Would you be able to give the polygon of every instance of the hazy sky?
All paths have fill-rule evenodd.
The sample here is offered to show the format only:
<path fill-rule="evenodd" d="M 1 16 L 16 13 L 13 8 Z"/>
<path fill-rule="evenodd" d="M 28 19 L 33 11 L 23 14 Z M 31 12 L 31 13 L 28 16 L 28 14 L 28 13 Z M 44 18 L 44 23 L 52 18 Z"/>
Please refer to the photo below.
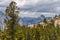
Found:
<path fill-rule="evenodd" d="M 46 16 L 53 16 L 59 14 L 60 14 L 60 0 L 0 0 L 0 11 L 5 11 L 3 10 L 7 7 L 5 6 L 9 6 L 8 5 L 11 1 L 15 1 L 17 4 L 17 5 L 20 9 L 20 16 L 23 17 L 37 17 L 41 15 L 42 14 Z"/>

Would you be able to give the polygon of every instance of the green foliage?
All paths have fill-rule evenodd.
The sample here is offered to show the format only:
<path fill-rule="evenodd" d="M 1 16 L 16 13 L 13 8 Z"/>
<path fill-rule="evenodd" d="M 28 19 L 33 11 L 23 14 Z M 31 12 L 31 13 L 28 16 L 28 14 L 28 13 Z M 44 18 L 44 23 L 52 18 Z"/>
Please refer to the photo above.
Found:
<path fill-rule="evenodd" d="M 15 25 L 14 30 L 15 28 L 14 36 L 14 40 L 60 40 L 60 30 L 59 26 L 55 27 L 52 25 L 48 26 L 50 25 L 44 26 L 44 29 L 43 26 L 36 26 L 36 28 L 32 28 L 32 29 L 27 27 Z M 6 29 L 2 32 L 1 30 L 0 32 L 1 36 L 0 34 L 0 39 L 3 40 L 11 40 L 10 36 L 11 38 L 11 34 L 9 34 L 10 31 Z M 8 33 L 8 31 L 9 31 L 9 32 Z"/>
<path fill-rule="evenodd" d="M 20 12 L 16 11 L 17 6 L 16 8 L 16 3 L 12 1 L 9 6 L 9 8 L 8 6 L 6 10 L 5 13 L 6 11 L 6 16 L 11 18 L 10 21 L 7 17 L 4 21 L 5 25 L 4 31 L 0 30 L 0 40 L 60 40 L 60 27 L 58 26 L 56 27 L 52 24 L 54 23 L 47 23 L 46 18 L 44 21 L 47 25 L 43 27 L 43 26 L 39 24 L 35 25 L 33 25 L 35 26 L 31 28 L 26 26 L 20 26 L 18 23 L 18 18 L 17 20 L 18 14 Z M 53 22 L 53 20 L 50 21 Z"/>

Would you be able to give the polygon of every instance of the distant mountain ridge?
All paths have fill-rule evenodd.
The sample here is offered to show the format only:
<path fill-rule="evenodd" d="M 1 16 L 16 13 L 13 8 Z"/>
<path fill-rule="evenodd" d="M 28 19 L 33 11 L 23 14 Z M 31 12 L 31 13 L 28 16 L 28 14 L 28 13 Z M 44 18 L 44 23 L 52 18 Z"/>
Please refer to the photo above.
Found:
<path fill-rule="evenodd" d="M 25 17 L 21 18 L 20 16 L 19 20 L 20 18 L 20 23 L 21 25 L 25 25 L 34 24 L 44 20 L 45 18 L 45 16 L 43 15 L 41 15 L 37 18 L 29 17 Z"/>

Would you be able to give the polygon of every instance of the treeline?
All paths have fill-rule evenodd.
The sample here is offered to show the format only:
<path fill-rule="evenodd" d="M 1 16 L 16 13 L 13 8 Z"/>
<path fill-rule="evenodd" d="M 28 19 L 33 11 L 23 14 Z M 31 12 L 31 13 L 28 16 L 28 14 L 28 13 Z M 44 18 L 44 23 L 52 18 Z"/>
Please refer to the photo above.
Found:
<path fill-rule="evenodd" d="M 51 23 L 46 23 L 46 20 L 43 21 L 48 25 L 44 26 L 39 24 L 36 25 L 35 24 L 33 28 L 25 26 L 20 26 L 18 22 L 19 22 L 18 17 L 18 15 L 19 11 L 18 11 L 16 6 L 16 2 L 12 1 L 8 7 L 7 7 L 5 11 L 6 15 L 6 19 L 4 19 L 4 25 L 5 23 L 4 27 L 5 26 L 4 30 L 0 30 L 0 40 L 60 40 L 60 27 L 58 26 L 55 27 L 53 23 L 49 24 Z M 52 20 L 51 19 L 51 21 L 52 21 Z"/>

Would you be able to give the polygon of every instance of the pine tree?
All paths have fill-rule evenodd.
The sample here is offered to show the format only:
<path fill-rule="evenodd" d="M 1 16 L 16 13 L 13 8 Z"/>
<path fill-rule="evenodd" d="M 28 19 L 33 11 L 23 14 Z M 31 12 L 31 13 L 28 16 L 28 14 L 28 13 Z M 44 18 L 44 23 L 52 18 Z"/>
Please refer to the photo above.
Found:
<path fill-rule="evenodd" d="M 19 11 L 17 9 L 16 2 L 12 1 L 8 7 L 7 7 L 5 11 L 6 15 L 6 19 L 4 21 L 6 29 L 7 27 L 7 32 L 10 37 L 10 40 L 14 40 L 15 32 L 15 25 L 20 25 L 18 23 L 19 19 L 18 21 L 18 15 Z"/>

